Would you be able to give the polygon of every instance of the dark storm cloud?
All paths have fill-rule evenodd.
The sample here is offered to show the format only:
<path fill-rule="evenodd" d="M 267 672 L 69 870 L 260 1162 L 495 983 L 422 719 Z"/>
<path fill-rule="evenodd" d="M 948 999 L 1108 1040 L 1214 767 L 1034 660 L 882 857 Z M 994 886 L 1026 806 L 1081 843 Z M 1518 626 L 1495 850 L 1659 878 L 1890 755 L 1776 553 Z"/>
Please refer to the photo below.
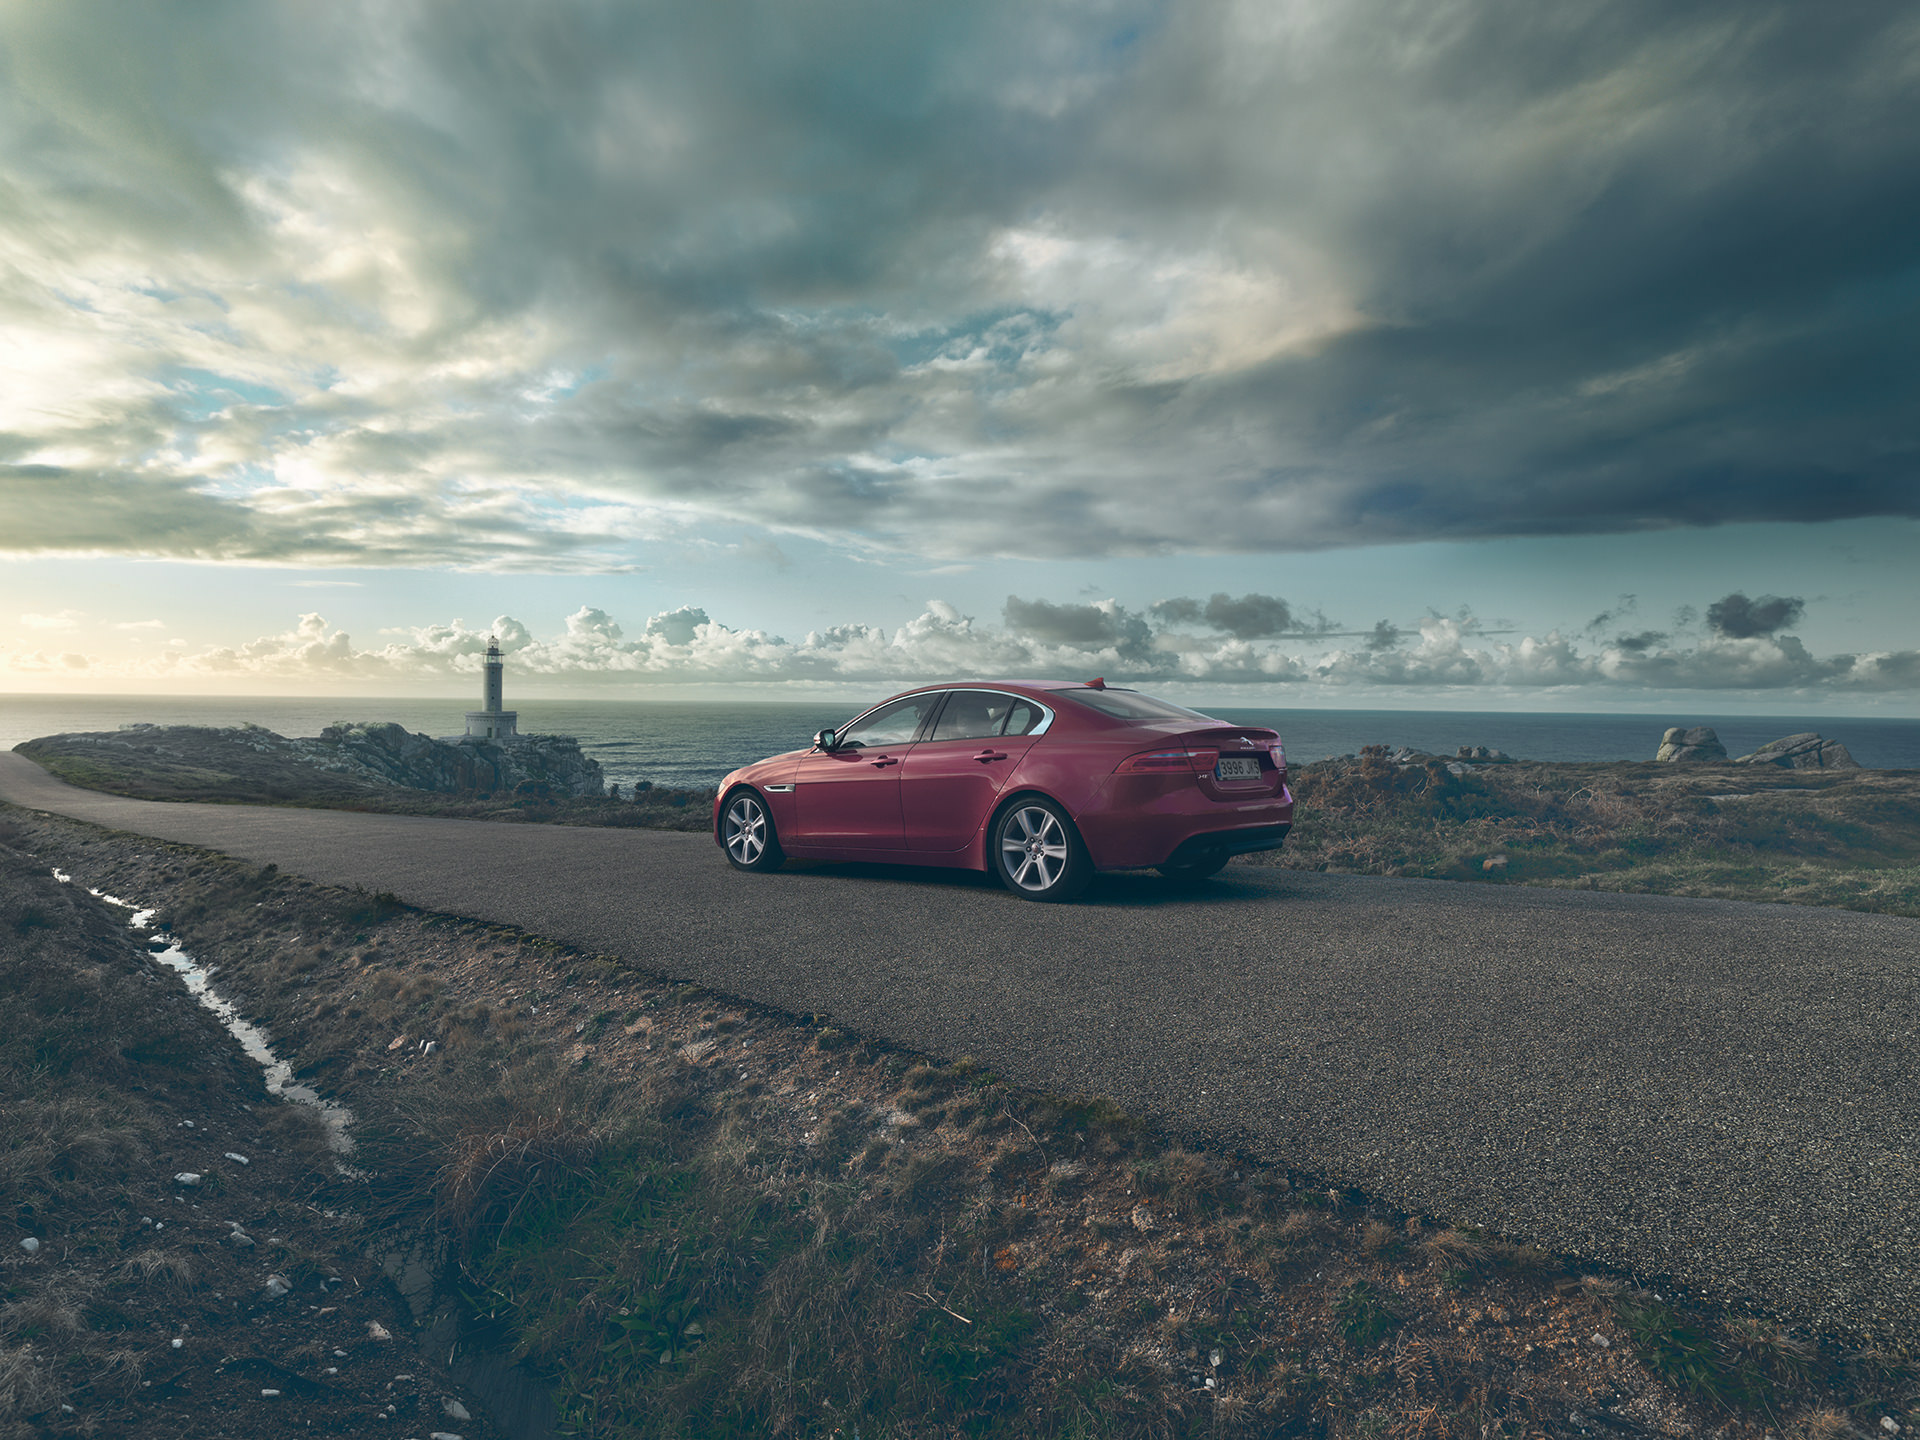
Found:
<path fill-rule="evenodd" d="M 1892 5 L 1364 0 L 1292 6 L 834 3 L 107 6 L 73 2 L 0 17 L 1 320 L 25 360 L 0 359 L 0 421 L 18 480 L 57 465 L 159 523 L 112 530 L 3 491 L 0 546 L 358 563 L 602 566 L 620 547 L 714 519 L 934 555 L 1210 552 L 1920 513 L 1911 238 L 1920 222 L 1920 16 Z"/>
<path fill-rule="evenodd" d="M 1094 604 L 1058 604 L 1041 599 L 1029 600 L 1010 595 L 1003 608 L 1008 630 L 1044 645 L 1074 647 L 1091 652 L 1111 647 L 1124 657 L 1145 659 L 1152 651 L 1153 631 L 1146 619 L 1110 601 Z"/>
<path fill-rule="evenodd" d="M 1643 631 L 1635 634 L 1623 634 L 1615 637 L 1612 643 L 1615 648 L 1628 655 L 1642 655 L 1665 643 L 1670 638 L 1667 632 L 1655 631 Z"/>
<path fill-rule="evenodd" d="M 1805 602 L 1802 598 L 1765 595 L 1752 600 L 1743 593 L 1734 592 L 1709 605 L 1706 615 L 1708 625 L 1716 633 L 1734 639 L 1767 636 L 1794 624 L 1805 614 Z"/>
<path fill-rule="evenodd" d="M 1382 652 L 1391 650 L 1400 645 L 1404 632 L 1385 619 L 1377 622 L 1365 640 L 1366 649 L 1373 652 Z"/>
<path fill-rule="evenodd" d="M 1149 607 L 1149 616 L 1164 625 L 1205 625 L 1241 640 L 1272 638 L 1284 635 L 1326 635 L 1347 634 L 1317 609 L 1306 613 L 1296 612 L 1284 598 L 1251 592 L 1236 597 L 1218 591 L 1204 602 L 1191 597 L 1175 597 L 1158 601 Z"/>
<path fill-rule="evenodd" d="M 1292 612 L 1284 599 L 1252 592 L 1236 598 L 1217 592 L 1209 600 L 1204 611 L 1204 618 L 1208 624 L 1241 639 L 1269 638 L 1286 632 L 1293 627 Z"/>

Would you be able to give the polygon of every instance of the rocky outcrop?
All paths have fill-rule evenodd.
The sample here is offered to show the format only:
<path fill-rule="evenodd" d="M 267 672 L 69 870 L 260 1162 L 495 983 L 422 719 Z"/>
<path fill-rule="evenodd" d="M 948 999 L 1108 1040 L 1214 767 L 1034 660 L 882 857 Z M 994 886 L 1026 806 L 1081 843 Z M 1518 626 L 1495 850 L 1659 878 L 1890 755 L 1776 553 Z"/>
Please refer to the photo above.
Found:
<path fill-rule="evenodd" d="M 361 775 L 377 782 L 440 793 L 488 793 L 533 786 L 555 795 L 592 796 L 603 793 L 603 773 L 598 763 L 585 756 L 572 736 L 527 735 L 500 742 L 464 737 L 447 742 L 406 730 L 398 724 L 361 722 L 328 726 L 317 739 L 283 742 L 302 749 L 316 767 Z"/>
<path fill-rule="evenodd" d="M 1728 760 L 1728 753 L 1712 727 L 1697 726 L 1692 728 L 1672 727 L 1665 731 L 1655 758 L 1657 762 L 1724 762 Z"/>
<path fill-rule="evenodd" d="M 1733 763 L 1743 765 L 1768 765 L 1792 769 L 1862 769 L 1841 742 L 1828 740 L 1815 732 L 1805 732 L 1774 741 L 1752 753 L 1736 758 Z"/>
<path fill-rule="evenodd" d="M 316 738 L 288 738 L 256 725 L 213 727 L 133 725 L 114 732 L 59 735 L 24 743 L 18 750 L 81 783 L 100 783 L 59 764 L 64 760 L 102 767 L 112 775 L 151 778 L 157 787 L 183 798 L 351 799 L 355 795 L 400 787 L 445 795 L 513 792 L 559 796 L 596 796 L 603 793 L 604 773 L 571 736 L 528 735 L 500 742 L 464 737 L 442 741 L 387 722 L 360 722 L 330 725 Z"/>

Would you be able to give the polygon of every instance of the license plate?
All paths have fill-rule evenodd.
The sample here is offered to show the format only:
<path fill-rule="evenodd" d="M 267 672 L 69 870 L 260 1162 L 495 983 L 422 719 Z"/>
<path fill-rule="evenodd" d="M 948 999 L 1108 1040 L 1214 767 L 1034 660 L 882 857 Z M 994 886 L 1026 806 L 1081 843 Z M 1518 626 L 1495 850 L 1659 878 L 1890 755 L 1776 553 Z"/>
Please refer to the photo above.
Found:
<path fill-rule="evenodd" d="M 1257 779 L 1260 773 L 1260 763 L 1257 757 L 1243 756 L 1224 756 L 1219 758 L 1216 768 L 1216 778 L 1222 780 L 1240 780 Z"/>

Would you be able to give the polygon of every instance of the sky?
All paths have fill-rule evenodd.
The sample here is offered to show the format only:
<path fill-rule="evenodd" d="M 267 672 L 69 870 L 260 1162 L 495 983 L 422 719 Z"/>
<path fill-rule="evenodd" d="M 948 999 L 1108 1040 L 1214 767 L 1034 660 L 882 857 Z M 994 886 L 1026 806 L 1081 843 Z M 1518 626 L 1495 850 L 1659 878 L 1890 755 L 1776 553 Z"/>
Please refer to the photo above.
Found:
<path fill-rule="evenodd" d="M 958 676 L 1093 676 L 1223 703 L 1384 708 L 1642 709 L 1699 698 L 1725 710 L 1909 714 L 1920 700 L 1920 11 L 1902 5 L 1449 0 L 879 3 L 85 3 L 0 3 L 0 692 L 466 694 L 490 634 L 508 650 L 517 693 L 646 698 L 876 693 Z"/>

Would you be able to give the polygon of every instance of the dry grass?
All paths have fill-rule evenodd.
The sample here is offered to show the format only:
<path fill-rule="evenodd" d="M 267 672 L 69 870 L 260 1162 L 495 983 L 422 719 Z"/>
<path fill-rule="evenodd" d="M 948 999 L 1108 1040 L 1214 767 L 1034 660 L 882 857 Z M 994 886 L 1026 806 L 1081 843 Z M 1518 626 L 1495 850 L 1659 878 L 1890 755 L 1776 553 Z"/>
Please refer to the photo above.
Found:
<path fill-rule="evenodd" d="M 157 898 L 298 1064 L 356 1107 L 375 1214 L 433 1223 L 452 1239 L 469 1295 L 550 1378 L 573 1424 L 598 1435 L 950 1435 L 1520 1435 L 1562 1426 L 1569 1411 L 1607 1415 L 1647 1433 L 1800 1434 L 1826 1409 L 1906 1415 L 1920 1388 L 1897 1364 L 1842 1360 L 1803 1337 L 1722 1314 L 1650 1310 L 1637 1291 L 1503 1239 L 1387 1211 L 1321 1181 L 1183 1145 L 1100 1101 L 1024 1094 L 972 1065 L 903 1054 L 816 1019 L 794 1020 L 486 926 L 399 911 L 171 847 L 129 842 L 82 857 L 117 892 Z"/>
<path fill-rule="evenodd" d="M 1295 772 L 1296 822 L 1285 849 L 1239 862 L 1326 871 L 1790 902 L 1920 916 L 1920 774 L 1903 771 L 1797 772 L 1742 767 L 1638 764 L 1520 764 L 1488 766 L 1455 776 L 1441 762 L 1395 766 L 1382 746 L 1368 746 L 1359 757 L 1314 763 Z"/>

